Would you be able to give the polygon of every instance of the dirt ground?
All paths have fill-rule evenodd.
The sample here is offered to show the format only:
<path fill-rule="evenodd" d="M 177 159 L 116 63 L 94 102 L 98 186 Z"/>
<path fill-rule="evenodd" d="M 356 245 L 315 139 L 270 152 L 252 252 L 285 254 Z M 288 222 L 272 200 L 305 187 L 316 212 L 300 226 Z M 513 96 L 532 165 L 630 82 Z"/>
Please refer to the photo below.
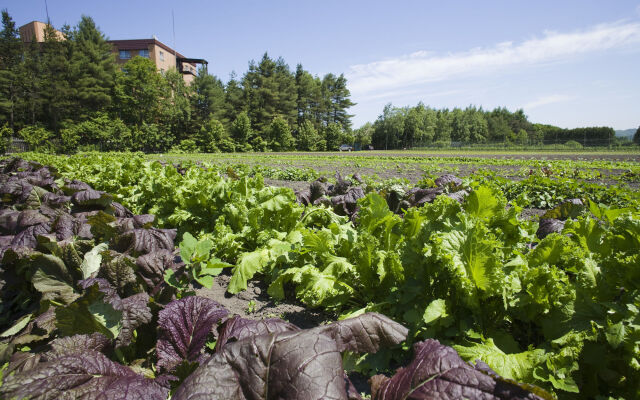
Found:
<path fill-rule="evenodd" d="M 336 316 L 321 311 L 306 308 L 299 302 L 290 300 L 276 301 L 267 294 L 268 285 L 260 280 L 252 280 L 248 282 L 248 289 L 235 295 L 226 292 L 231 276 L 227 274 L 222 274 L 215 279 L 212 289 L 202 288 L 196 290 L 196 295 L 209 298 L 223 305 L 232 314 L 245 318 L 253 319 L 280 318 L 288 321 L 304 329 L 312 328 L 330 320 L 335 320 Z"/>
<path fill-rule="evenodd" d="M 441 157 L 453 157 L 457 156 L 486 158 L 503 159 L 528 160 L 534 158 L 538 159 L 557 160 L 597 160 L 620 161 L 633 161 L 640 162 L 640 152 L 565 152 L 537 151 L 519 152 L 479 151 L 461 150 L 460 152 L 450 151 L 433 152 L 427 151 L 369 151 L 347 152 L 323 153 L 313 153 L 320 155 L 339 155 L 346 158 L 351 157 L 369 157 L 378 155 L 388 157 L 418 157 L 422 158 Z M 282 152 L 269 154 L 280 155 L 285 155 L 310 154 L 308 153 Z"/>

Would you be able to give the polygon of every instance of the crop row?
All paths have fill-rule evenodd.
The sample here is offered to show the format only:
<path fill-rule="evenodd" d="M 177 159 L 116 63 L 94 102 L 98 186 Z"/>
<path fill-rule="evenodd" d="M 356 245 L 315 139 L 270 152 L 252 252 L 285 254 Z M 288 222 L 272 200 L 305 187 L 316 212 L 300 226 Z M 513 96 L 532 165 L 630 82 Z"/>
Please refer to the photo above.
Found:
<path fill-rule="evenodd" d="M 640 283 L 640 219 L 637 195 L 627 189 L 590 186 L 574 180 L 537 177 L 515 183 L 499 179 L 424 181 L 422 190 L 393 186 L 377 188 L 339 177 L 331 185 L 319 182 L 297 196 L 291 189 L 264 187 L 261 176 L 222 174 L 220 170 L 199 165 L 174 167 L 129 156 L 100 156 L 47 159 L 65 178 L 85 180 L 97 189 L 111 193 L 135 214 L 154 214 L 159 228 L 177 228 L 182 249 L 190 249 L 187 279 L 170 273 L 162 278 L 180 297 L 187 298 L 194 281 L 207 286 L 208 278 L 227 268 L 231 276 L 228 292 L 240 293 L 253 276 L 267 281 L 270 295 L 277 299 L 296 298 L 310 307 L 319 307 L 338 313 L 344 319 L 375 311 L 409 327 L 401 349 L 382 349 L 374 355 L 344 355 L 351 368 L 368 374 L 405 360 L 412 344 L 435 339 L 454 348 L 465 361 L 481 360 L 501 376 L 554 391 L 560 398 L 607 396 L 634 398 L 639 394 Z M 520 217 L 521 206 L 532 202 L 526 194 L 551 188 L 559 192 L 546 200 L 546 209 L 565 199 L 574 199 L 546 212 L 547 226 Z"/>

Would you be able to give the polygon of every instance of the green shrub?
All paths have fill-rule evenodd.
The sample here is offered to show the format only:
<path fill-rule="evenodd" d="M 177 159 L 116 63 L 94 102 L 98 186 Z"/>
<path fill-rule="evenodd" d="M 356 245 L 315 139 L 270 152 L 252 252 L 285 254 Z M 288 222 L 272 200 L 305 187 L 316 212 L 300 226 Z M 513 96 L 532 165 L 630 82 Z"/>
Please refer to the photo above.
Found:
<path fill-rule="evenodd" d="M 76 123 L 68 123 L 61 131 L 61 147 L 64 152 L 70 153 L 80 150 L 86 151 L 91 150 L 108 150 L 119 151 L 130 150 L 134 144 L 132 139 L 131 130 L 118 118 L 111 118 L 105 113 L 96 113 L 91 119 Z"/>
<path fill-rule="evenodd" d="M 566 148 L 575 149 L 582 149 L 583 147 L 583 145 L 582 144 L 578 142 L 573 140 L 570 140 L 566 142 L 565 141 L 564 145 Z"/>
<path fill-rule="evenodd" d="M 30 125 L 25 127 L 18 132 L 18 136 L 25 141 L 32 151 L 37 150 L 45 150 L 51 148 L 51 143 L 48 143 L 48 141 L 53 135 L 50 131 L 39 125 Z"/>
<path fill-rule="evenodd" d="M 6 152 L 8 145 L 9 140 L 11 136 L 12 132 L 11 128 L 8 127 L 8 124 L 4 123 L 6 124 L 0 128 L 0 154 L 4 154 Z"/>
<path fill-rule="evenodd" d="M 200 150 L 196 143 L 196 141 L 192 139 L 184 139 L 178 144 L 173 146 L 169 151 L 171 153 L 176 153 L 180 154 L 185 153 L 195 153 L 200 152 Z"/>

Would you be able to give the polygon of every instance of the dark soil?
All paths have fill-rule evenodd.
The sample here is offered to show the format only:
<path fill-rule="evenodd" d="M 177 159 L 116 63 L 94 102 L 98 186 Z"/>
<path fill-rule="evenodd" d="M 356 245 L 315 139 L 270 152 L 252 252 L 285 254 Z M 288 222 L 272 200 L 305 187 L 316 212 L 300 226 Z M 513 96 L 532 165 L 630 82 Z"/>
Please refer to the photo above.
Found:
<path fill-rule="evenodd" d="M 216 277 L 212 289 L 202 288 L 196 290 L 197 295 L 209 298 L 223 305 L 232 314 L 245 318 L 255 319 L 274 318 L 280 318 L 290 322 L 304 329 L 315 327 L 327 321 L 336 319 L 336 315 L 331 315 L 319 310 L 308 309 L 303 305 L 294 301 L 276 301 L 267 294 L 268 285 L 264 281 L 254 280 L 248 281 L 248 289 L 235 295 L 226 292 L 231 276 L 227 274 Z"/>

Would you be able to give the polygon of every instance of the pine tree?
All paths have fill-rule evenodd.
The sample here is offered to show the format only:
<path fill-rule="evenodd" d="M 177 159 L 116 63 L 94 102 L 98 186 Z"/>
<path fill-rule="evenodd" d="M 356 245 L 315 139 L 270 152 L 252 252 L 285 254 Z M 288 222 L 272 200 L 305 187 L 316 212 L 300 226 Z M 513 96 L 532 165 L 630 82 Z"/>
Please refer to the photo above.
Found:
<path fill-rule="evenodd" d="M 243 78 L 243 87 L 247 102 L 249 115 L 255 128 L 259 132 L 265 132 L 267 128 L 275 117 L 279 115 L 289 124 L 295 124 L 297 119 L 296 102 L 297 95 L 295 84 L 295 78 L 282 58 L 274 61 L 265 53 L 260 63 L 250 62 L 248 71 Z"/>
<path fill-rule="evenodd" d="M 25 47 L 24 56 L 24 61 L 19 76 L 18 81 L 20 84 L 23 95 L 19 104 L 20 118 L 23 123 L 33 125 L 41 119 L 44 100 L 42 95 L 43 79 L 43 69 L 42 56 L 39 44 L 34 40 Z"/>
<path fill-rule="evenodd" d="M 326 124 L 335 123 L 340 125 L 343 130 L 350 130 L 352 115 L 347 113 L 347 109 L 356 104 L 350 100 L 350 92 L 347 87 L 347 81 L 343 74 L 337 77 L 331 73 L 324 76 L 322 82 L 323 104 L 326 112 L 324 120 Z"/>
<path fill-rule="evenodd" d="M 15 24 L 5 8 L 2 12 L 2 24 L 3 28 L 0 32 L 0 124 L 4 121 L 8 121 L 8 125 L 12 132 L 15 132 L 16 116 L 20 93 L 20 71 L 22 67 L 22 44 Z"/>
<path fill-rule="evenodd" d="M 191 85 L 193 92 L 191 98 L 191 106 L 193 110 L 192 118 L 195 126 L 201 126 L 210 116 L 226 124 L 232 120 L 228 119 L 225 107 L 225 91 L 224 84 L 216 77 L 207 73 L 206 68 L 200 68 Z"/>
<path fill-rule="evenodd" d="M 163 99 L 167 97 L 169 92 L 167 82 L 157 70 L 153 61 L 140 57 L 135 57 L 125 64 L 121 71 L 116 73 L 116 108 L 119 112 L 122 119 L 126 124 L 141 126 L 145 123 L 157 123 L 163 118 Z"/>
<path fill-rule="evenodd" d="M 74 91 L 71 85 L 71 70 L 70 66 L 71 50 L 71 44 L 69 40 L 62 40 L 51 25 L 47 24 L 45 28 L 41 59 L 42 63 L 42 80 L 41 95 L 44 105 L 43 116 L 43 120 L 48 128 L 57 133 L 63 122 L 74 117 Z M 68 29 L 63 28 L 65 36 L 68 38 Z"/>
<path fill-rule="evenodd" d="M 297 93 L 297 100 L 296 104 L 297 112 L 297 124 L 299 129 L 306 121 L 315 122 L 315 115 L 314 115 L 317 91 L 318 90 L 316 82 L 311 74 L 303 69 L 302 65 L 298 63 L 296 70 L 295 77 Z"/>
<path fill-rule="evenodd" d="M 115 59 L 111 52 L 112 48 L 103 34 L 96 26 L 92 18 L 83 15 L 80 22 L 70 34 L 69 39 L 71 43 L 72 53 L 70 62 L 71 82 L 76 99 L 77 112 L 75 117 L 81 120 L 96 112 L 105 110 L 112 104 L 115 84 L 116 66 Z"/>
<path fill-rule="evenodd" d="M 232 72 L 230 78 L 225 87 L 225 93 L 224 110 L 225 120 L 230 121 L 235 120 L 237 115 L 247 109 L 246 104 L 246 100 L 244 91 L 234 72 Z"/>
<path fill-rule="evenodd" d="M 640 145 L 640 126 L 639 126 L 635 133 L 633 137 L 633 142 Z"/>

